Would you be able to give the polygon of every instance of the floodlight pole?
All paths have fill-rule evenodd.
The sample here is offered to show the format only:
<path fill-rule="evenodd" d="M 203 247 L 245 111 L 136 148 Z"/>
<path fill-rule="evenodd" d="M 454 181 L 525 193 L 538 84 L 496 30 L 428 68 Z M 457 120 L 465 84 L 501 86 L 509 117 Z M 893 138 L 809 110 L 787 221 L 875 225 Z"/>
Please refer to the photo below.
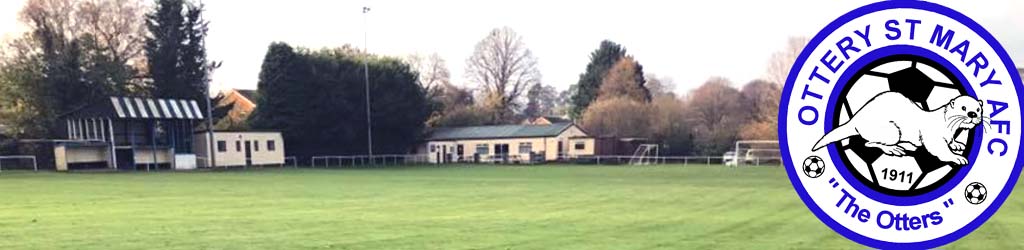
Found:
<path fill-rule="evenodd" d="M 367 129 L 368 156 L 372 166 L 373 156 L 373 150 L 372 127 L 371 106 L 370 88 L 368 66 L 369 56 L 368 52 L 367 33 L 368 28 L 367 23 L 367 14 L 370 10 L 370 8 L 364 6 L 362 10 L 364 22 L 364 56 L 363 60 L 364 64 L 364 79 L 365 83 L 366 105 Z"/>
<path fill-rule="evenodd" d="M 207 138 L 208 136 L 207 146 L 208 156 L 210 164 L 209 168 L 216 168 L 216 159 L 214 145 L 213 119 L 212 107 L 210 95 L 211 81 L 208 79 L 205 80 L 206 86 L 204 96 L 205 101 L 206 99 L 206 107 Z M 220 67 L 217 63 L 216 67 Z"/>

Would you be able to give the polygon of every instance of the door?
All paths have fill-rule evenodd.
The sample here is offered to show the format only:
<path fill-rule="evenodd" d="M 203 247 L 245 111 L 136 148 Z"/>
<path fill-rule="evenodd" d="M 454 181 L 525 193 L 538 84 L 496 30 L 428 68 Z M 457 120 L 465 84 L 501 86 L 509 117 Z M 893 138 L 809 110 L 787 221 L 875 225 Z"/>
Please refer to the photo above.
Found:
<path fill-rule="evenodd" d="M 494 144 L 494 156 L 498 158 L 496 159 L 502 162 L 506 162 L 508 159 L 508 153 L 509 145 L 507 144 Z"/>
<path fill-rule="evenodd" d="M 119 148 L 115 149 L 116 153 L 116 159 L 118 170 L 135 170 L 134 155 L 134 150 L 130 148 Z"/>
<path fill-rule="evenodd" d="M 448 146 L 444 145 L 441 146 L 442 163 L 448 163 L 449 161 L 449 159 Z"/>
<path fill-rule="evenodd" d="M 252 166 L 252 148 L 251 141 L 245 141 L 244 145 L 245 153 L 245 159 L 246 167 Z"/>
<path fill-rule="evenodd" d="M 558 141 L 557 146 L 557 154 L 556 158 L 560 160 L 561 160 L 564 154 L 563 152 L 564 148 L 563 150 L 564 144 L 563 146 L 563 141 Z"/>
<path fill-rule="evenodd" d="M 460 144 L 459 143 L 456 147 L 457 161 L 464 161 L 464 145 Z"/>

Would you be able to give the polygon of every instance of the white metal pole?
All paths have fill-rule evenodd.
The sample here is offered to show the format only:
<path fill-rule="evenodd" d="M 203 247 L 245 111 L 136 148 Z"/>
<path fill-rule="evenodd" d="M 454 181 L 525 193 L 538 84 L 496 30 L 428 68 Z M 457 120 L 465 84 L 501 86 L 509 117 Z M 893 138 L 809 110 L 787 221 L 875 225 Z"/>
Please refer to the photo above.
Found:
<path fill-rule="evenodd" d="M 209 168 L 216 168 L 216 152 L 214 149 L 214 136 L 213 127 L 211 101 L 209 96 L 210 88 L 210 80 L 206 80 L 206 89 L 205 93 L 207 117 L 207 148 L 208 153 L 207 157 L 209 160 Z"/>
<path fill-rule="evenodd" d="M 371 110 L 371 106 L 370 88 L 368 72 L 368 62 L 370 58 L 368 52 L 368 45 L 367 38 L 368 34 L 367 15 L 371 8 L 363 6 L 364 28 L 364 74 L 366 101 L 367 132 L 368 148 L 368 156 L 372 157 L 373 155 L 372 123 Z"/>
<path fill-rule="evenodd" d="M 100 131 L 98 127 L 101 124 L 97 123 L 97 120 L 93 118 L 94 119 L 90 119 L 91 123 L 92 123 L 93 137 L 94 140 L 99 138 L 100 137 L 99 132 Z"/>
<path fill-rule="evenodd" d="M 113 124 L 111 119 L 107 117 L 107 122 L 109 126 L 110 140 L 109 139 L 111 157 L 113 169 L 117 169 L 118 167 L 116 149 L 116 141 L 114 133 Z"/>
<path fill-rule="evenodd" d="M 70 127 L 71 129 L 69 133 L 69 139 L 73 140 L 77 140 L 77 124 L 75 120 L 71 119 L 69 119 Z"/>

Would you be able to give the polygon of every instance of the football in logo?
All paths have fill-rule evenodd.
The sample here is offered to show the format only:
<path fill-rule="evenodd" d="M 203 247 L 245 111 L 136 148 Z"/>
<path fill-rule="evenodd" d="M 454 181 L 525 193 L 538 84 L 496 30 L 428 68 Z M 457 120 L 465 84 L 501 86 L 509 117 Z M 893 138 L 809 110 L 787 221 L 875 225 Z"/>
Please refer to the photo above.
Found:
<path fill-rule="evenodd" d="M 887 1 L 861 7 L 836 19 L 814 37 L 796 61 L 785 86 L 780 107 L 779 128 L 783 159 L 789 177 L 801 199 L 820 220 L 845 237 L 873 248 L 936 248 L 965 236 L 990 218 L 1008 197 L 1021 172 L 1022 110 L 1021 94 L 1024 89 L 1015 65 L 995 38 L 973 20 L 956 11 L 937 4 L 920 1 Z"/>

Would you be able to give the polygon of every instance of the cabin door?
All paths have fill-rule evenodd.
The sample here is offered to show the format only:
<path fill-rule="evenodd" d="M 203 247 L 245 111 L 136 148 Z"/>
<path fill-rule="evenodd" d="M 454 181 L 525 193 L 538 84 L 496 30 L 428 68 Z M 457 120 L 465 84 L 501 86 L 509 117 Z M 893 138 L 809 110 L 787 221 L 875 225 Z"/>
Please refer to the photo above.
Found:
<path fill-rule="evenodd" d="M 244 146 L 245 152 L 245 166 L 248 167 L 252 166 L 252 148 L 251 141 L 245 141 L 245 148 Z"/>
<path fill-rule="evenodd" d="M 456 147 L 456 152 L 457 156 L 456 161 L 463 161 L 464 159 L 464 145 L 462 144 L 458 144 Z"/>
<path fill-rule="evenodd" d="M 564 148 L 563 141 L 559 140 L 557 144 L 557 154 L 556 158 L 560 160 L 563 158 L 564 154 Z"/>
<path fill-rule="evenodd" d="M 448 163 L 450 160 L 450 156 L 448 150 L 448 146 L 446 145 L 441 145 L 440 148 L 441 146 L 442 163 Z"/>

